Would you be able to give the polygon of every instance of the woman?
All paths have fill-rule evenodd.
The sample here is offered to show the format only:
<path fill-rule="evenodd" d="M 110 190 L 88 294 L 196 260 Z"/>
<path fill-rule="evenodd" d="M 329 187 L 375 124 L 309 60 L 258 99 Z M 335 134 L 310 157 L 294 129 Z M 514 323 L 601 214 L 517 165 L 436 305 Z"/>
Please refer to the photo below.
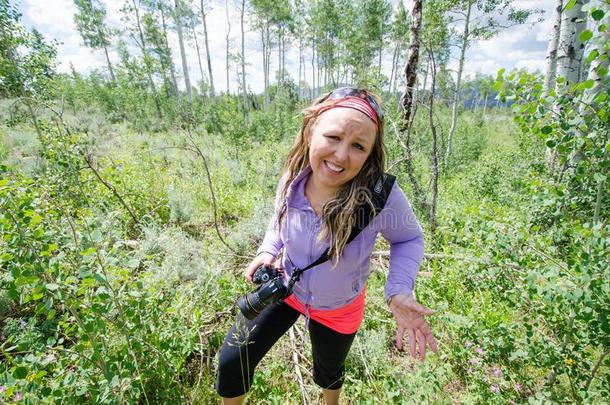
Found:
<path fill-rule="evenodd" d="M 408 332 L 411 355 L 424 360 L 427 344 L 434 353 L 438 349 L 424 316 L 434 312 L 415 302 L 412 294 L 419 265 L 423 256 L 423 240 L 422 233 L 403 192 L 394 182 L 384 207 L 351 242 L 347 242 L 355 220 L 356 208 L 365 202 L 371 204 L 371 191 L 378 179 L 382 178 L 385 160 L 385 147 L 383 137 L 383 117 L 378 97 L 364 90 L 344 87 L 325 95 L 304 111 L 301 129 L 290 151 L 276 197 L 276 210 L 261 246 L 244 274 L 251 283 L 253 274 L 260 265 L 269 265 L 281 269 L 286 280 L 291 276 L 295 267 L 304 268 L 316 260 L 329 247 L 329 260 L 303 273 L 287 299 L 269 305 L 251 322 L 240 316 L 227 335 L 219 353 L 219 365 L 216 387 L 225 404 L 241 404 L 251 384 L 255 367 L 277 340 L 291 327 L 301 314 L 305 315 L 312 346 L 314 383 L 322 387 L 326 404 L 337 404 L 343 380 L 344 363 L 355 335 L 363 319 L 365 286 L 369 273 L 370 258 L 377 234 L 381 233 L 390 243 L 390 267 L 385 292 L 386 299 L 397 324 L 396 345 L 401 350 L 404 332 Z M 283 248 L 283 259 L 276 259 Z"/>

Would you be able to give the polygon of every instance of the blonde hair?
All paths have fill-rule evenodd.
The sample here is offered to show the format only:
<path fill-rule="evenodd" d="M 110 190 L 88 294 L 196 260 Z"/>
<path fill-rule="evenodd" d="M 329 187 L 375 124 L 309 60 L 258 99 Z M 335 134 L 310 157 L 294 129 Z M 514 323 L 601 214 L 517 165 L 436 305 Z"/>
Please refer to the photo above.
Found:
<path fill-rule="evenodd" d="M 383 173 L 385 165 L 386 153 L 383 135 L 383 123 L 381 119 L 371 152 L 360 171 L 356 176 L 340 188 L 335 197 L 324 204 L 322 211 L 322 219 L 323 225 L 317 239 L 318 243 L 328 239 L 330 243 L 329 255 L 335 266 L 347 243 L 353 226 L 357 220 L 356 210 L 362 203 L 367 203 L 373 208 L 372 198 L 370 191 L 373 185 Z M 342 99 L 326 101 L 330 93 L 328 93 L 315 100 L 312 105 L 302 110 L 302 124 L 298 134 L 289 152 L 284 168 L 285 180 L 280 192 L 280 199 L 281 203 L 277 218 L 278 229 L 281 229 L 282 221 L 287 212 L 286 197 L 289 185 L 309 164 L 309 147 L 306 139 L 313 125 L 320 114 L 328 109 L 328 106 L 341 102 Z M 372 96 L 381 105 L 379 97 L 372 93 L 366 92 Z"/>

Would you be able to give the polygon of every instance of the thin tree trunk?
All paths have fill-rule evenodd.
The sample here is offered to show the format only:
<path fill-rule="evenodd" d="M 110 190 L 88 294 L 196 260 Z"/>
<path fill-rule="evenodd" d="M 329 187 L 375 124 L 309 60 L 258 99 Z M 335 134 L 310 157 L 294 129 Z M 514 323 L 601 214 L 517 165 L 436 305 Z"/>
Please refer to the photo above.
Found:
<path fill-rule="evenodd" d="M 184 79 L 188 100 L 190 106 L 192 103 L 192 92 L 189 74 L 187 61 L 183 38 L 182 23 L 180 0 L 175 0 L 175 21 L 178 35 L 180 52 L 181 56 Z"/>
<path fill-rule="evenodd" d="M 198 42 L 198 40 L 196 32 L 195 27 L 193 27 L 193 33 L 196 50 L 198 61 L 199 71 L 200 69 L 201 80 L 203 84 L 206 84 L 207 80 L 205 75 L 201 58 L 201 54 Z"/>
<path fill-rule="evenodd" d="M 429 57 L 426 63 L 426 67 L 424 73 L 424 77 L 422 87 L 421 96 L 421 100 L 422 104 L 424 102 L 424 98 L 426 94 L 428 75 L 428 73 L 430 69 L 430 61 Z M 430 95 L 433 96 L 433 95 L 434 94 Z M 417 108 L 417 107 L 418 106 L 414 107 Z"/>
<path fill-rule="evenodd" d="M 547 52 L 547 65 L 543 93 L 544 98 L 548 95 L 550 89 L 555 87 L 555 82 L 557 70 L 557 53 L 560 34 L 562 15 L 562 0 L 556 0 L 556 5 L 553 18 L 554 22 L 552 35 Z"/>
<path fill-rule="evenodd" d="M 111 63 L 109 57 L 109 53 L 107 47 L 107 45 L 104 45 L 103 47 L 107 64 L 107 65 L 113 84 L 116 84 L 116 80 L 112 64 Z M 99 25 L 96 28 L 98 36 L 98 37 L 103 38 L 104 43 L 107 39 L 105 35 L 103 35 L 102 31 Z M 89 0 L 89 5 L 91 10 L 94 11 L 95 9 L 92 0 Z"/>
<path fill-rule="evenodd" d="M 379 47 L 378 49 L 379 53 L 378 62 L 378 67 L 379 73 L 381 73 L 382 65 L 382 60 L 383 42 L 383 33 L 380 37 Z M 380 25 L 382 25 L 382 23 L 380 20 Z M 382 34 L 383 32 L 383 30 L 381 30 Z"/>
<path fill-rule="evenodd" d="M 584 2 L 583 0 L 578 0 L 570 10 L 564 10 L 561 23 L 560 32 L 559 46 L 557 58 L 557 75 L 565 78 L 565 85 L 569 86 L 578 82 L 584 48 L 584 44 L 579 39 L 579 35 L 586 26 L 586 13 L 582 9 Z M 563 0 L 566 4 L 570 0 Z"/>
<path fill-rule="evenodd" d="M 241 15 L 240 14 L 241 37 L 241 62 L 242 84 L 242 92 L 243 102 L 244 116 L 246 117 L 246 121 L 248 121 L 248 117 L 247 92 L 245 70 L 245 43 L 244 24 L 245 4 L 245 0 L 242 0 Z"/>
<path fill-rule="evenodd" d="M 398 51 L 399 47 L 399 43 L 398 41 L 394 49 L 392 61 L 392 66 L 390 78 L 389 89 L 392 93 L 395 91 L 395 75 L 398 69 L 397 68 Z"/>
<path fill-rule="evenodd" d="M 451 124 L 447 138 L 447 146 L 444 163 L 444 167 L 446 168 L 450 158 L 453 138 L 457 125 L 457 112 L 460 99 L 460 92 L 461 82 L 465 58 L 465 52 L 469 44 L 469 37 L 470 33 L 469 28 L 473 0 L 468 0 L 466 16 L 464 24 L 464 28 L 458 68 L 457 74 L 455 91 L 453 97 L 452 107 Z"/>
<path fill-rule="evenodd" d="M 135 0 L 132 0 L 132 4 L 133 4 L 140 41 L 141 50 L 144 58 L 144 64 L 146 68 L 146 73 L 150 87 L 152 92 L 158 118 L 161 119 L 162 117 L 160 102 L 157 90 L 153 80 L 150 65 L 149 57 L 143 32 L 139 15 L 139 10 L 136 4 Z"/>
<path fill-rule="evenodd" d="M 167 31 L 167 26 L 165 18 L 165 14 L 163 4 L 159 1 L 158 6 L 160 11 L 162 20 L 162 26 L 164 38 L 165 45 L 169 56 L 169 63 L 171 82 L 172 86 L 173 94 L 178 102 L 178 89 L 177 82 L 173 60 L 171 50 L 169 46 Z"/>
<path fill-rule="evenodd" d="M 303 61 L 303 47 L 302 38 L 299 34 L 299 60 L 298 77 L 297 84 L 298 90 L 299 98 L 300 100 L 302 91 L 301 87 L 301 80 Z"/>
<path fill-rule="evenodd" d="M 439 177 L 438 162 L 437 135 L 436 128 L 433 118 L 434 99 L 433 94 L 435 90 L 436 76 L 437 72 L 436 69 L 436 65 L 433 53 L 429 50 L 429 58 L 432 71 L 431 78 L 431 97 L 429 97 L 429 106 L 428 113 L 429 123 L 431 131 L 432 141 L 432 184 L 430 210 L 429 220 L 431 236 L 433 237 L 436 229 L 436 213 L 438 189 L 438 175 Z"/>
<path fill-rule="evenodd" d="M 485 95 L 483 109 L 483 118 L 487 117 L 486 116 L 486 113 L 488 100 L 489 92 L 486 92 Z"/>
<path fill-rule="evenodd" d="M 606 182 L 605 178 L 603 179 L 599 179 L 597 183 L 597 188 L 596 203 L 594 207 L 594 214 L 593 223 L 596 224 L 599 222 L 600 216 L 600 211 L 603 199 L 604 191 L 605 187 L 604 186 Z M 604 153 L 604 161 L 608 161 L 608 145 L 606 145 Z"/>
<path fill-rule="evenodd" d="M 282 89 L 282 76 L 281 67 L 282 69 L 281 62 L 281 51 L 282 47 L 281 40 L 281 34 L 282 33 L 278 32 L 278 52 L 277 56 L 278 60 L 278 66 L 277 77 L 278 75 L 277 84 L 277 89 L 278 95 L 281 91 Z"/>
<path fill-rule="evenodd" d="M 412 186 L 415 203 L 427 217 L 430 211 L 426 207 L 426 201 L 425 194 L 418 182 L 415 173 L 411 148 L 411 126 L 412 122 L 414 101 L 413 96 L 413 92 L 416 82 L 419 59 L 420 37 L 420 32 L 422 20 L 422 0 L 414 0 L 413 4 L 412 13 L 413 22 L 411 26 L 409 47 L 407 55 L 407 61 L 404 69 L 405 75 L 405 90 L 402 96 L 400 104 L 403 110 L 402 122 L 400 126 L 400 137 L 405 139 L 404 145 L 406 171 Z"/>
<path fill-rule="evenodd" d="M 597 49 L 599 53 L 598 57 L 593 60 L 590 66 L 587 79 L 592 80 L 594 83 L 592 87 L 585 90 L 584 99 L 585 103 L 590 103 L 603 89 L 604 76 L 600 76 L 600 72 L 607 71 L 609 65 L 610 51 L 608 44 L 610 44 L 610 11 L 605 14 L 603 18 L 599 23 L 600 26 L 605 26 L 606 28 L 604 32 L 599 34 L 602 38 L 599 42 Z M 603 57 L 605 53 L 606 57 Z"/>
<path fill-rule="evenodd" d="M 229 60 L 230 52 L 230 37 L 231 27 L 229 15 L 228 0 L 225 0 L 225 4 L 227 21 L 227 28 L 228 26 L 226 37 L 226 91 L 228 95 L 230 92 L 230 64 Z"/>
<path fill-rule="evenodd" d="M 411 16 L 413 20 L 410 31 L 410 42 L 407 57 L 407 61 L 404 69 L 406 85 L 405 90 L 402 96 L 401 104 L 403 109 L 403 131 L 406 131 L 411 121 L 412 110 L 414 101 L 413 96 L 414 87 L 416 82 L 419 59 L 420 37 L 420 32 L 422 20 L 422 0 L 414 0 Z"/>
<path fill-rule="evenodd" d="M 313 100 L 314 98 L 314 90 L 316 86 L 316 81 L 315 83 L 316 78 L 315 61 L 316 53 L 315 42 L 315 38 L 312 37 L 312 55 L 311 59 L 312 75 L 312 85 L 310 91 L 310 99 Z"/>
<path fill-rule="evenodd" d="M 269 101 L 270 103 L 269 96 L 269 90 L 268 59 L 268 53 L 267 55 L 268 44 L 266 38 L 266 33 L 269 30 L 262 26 L 261 31 L 261 36 L 263 59 L 263 65 L 264 87 L 264 111 L 268 111 Z"/>
<path fill-rule="evenodd" d="M 207 25 L 205 12 L 204 5 L 204 0 L 201 0 L 201 13 L 204 30 L 204 37 L 206 52 L 208 70 L 210 90 L 210 95 L 213 99 L 215 97 L 215 93 L 214 86 L 212 69 L 211 64 L 211 57 L 210 53 L 208 40 Z"/>
<path fill-rule="evenodd" d="M 112 82 L 116 84 L 116 80 L 114 72 L 113 67 L 109 58 L 109 55 L 108 50 L 106 46 L 104 46 L 104 51 L 107 63 Z"/>

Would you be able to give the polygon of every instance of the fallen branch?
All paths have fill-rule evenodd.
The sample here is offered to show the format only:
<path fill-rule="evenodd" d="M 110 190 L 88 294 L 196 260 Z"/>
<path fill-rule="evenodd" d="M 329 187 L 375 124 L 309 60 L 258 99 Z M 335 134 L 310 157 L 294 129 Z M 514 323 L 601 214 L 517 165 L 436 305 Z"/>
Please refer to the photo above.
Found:
<path fill-rule="evenodd" d="M 424 254 L 424 258 L 430 260 L 438 259 L 439 260 L 446 259 L 462 261 L 478 263 L 495 266 L 499 265 L 486 260 L 473 257 L 454 255 L 442 254 L 430 253 Z M 380 257 L 389 256 L 391 252 L 387 251 L 374 251 L 371 255 L 377 255 Z M 505 263 L 502 265 L 516 270 L 523 270 L 519 265 L 512 263 Z"/>

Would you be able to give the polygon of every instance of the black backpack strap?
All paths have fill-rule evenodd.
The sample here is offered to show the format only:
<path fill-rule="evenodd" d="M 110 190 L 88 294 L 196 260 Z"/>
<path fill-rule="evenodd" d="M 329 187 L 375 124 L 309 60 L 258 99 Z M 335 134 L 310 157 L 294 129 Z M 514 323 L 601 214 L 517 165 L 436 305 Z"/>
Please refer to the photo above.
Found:
<path fill-rule="evenodd" d="M 364 203 L 359 206 L 356 211 L 356 222 L 353 227 L 347 242 L 348 243 L 355 239 L 359 234 L 374 218 L 385 206 L 385 204 L 395 182 L 396 177 L 388 174 L 384 173 L 375 183 L 370 193 L 373 205 L 372 208 L 368 203 Z"/>
<path fill-rule="evenodd" d="M 378 213 L 382 211 L 385 206 L 388 197 L 396 180 L 395 176 L 385 173 L 375 182 L 370 194 L 373 202 L 373 208 L 367 203 L 361 204 L 356 211 L 356 222 L 353 227 L 347 242 L 348 244 L 355 239 L 359 234 L 374 218 Z M 327 248 L 318 259 L 302 269 L 295 269 L 289 282 L 288 288 L 291 292 L 293 286 L 299 279 L 301 274 L 305 271 L 321 264 L 329 259 L 330 248 Z"/>

